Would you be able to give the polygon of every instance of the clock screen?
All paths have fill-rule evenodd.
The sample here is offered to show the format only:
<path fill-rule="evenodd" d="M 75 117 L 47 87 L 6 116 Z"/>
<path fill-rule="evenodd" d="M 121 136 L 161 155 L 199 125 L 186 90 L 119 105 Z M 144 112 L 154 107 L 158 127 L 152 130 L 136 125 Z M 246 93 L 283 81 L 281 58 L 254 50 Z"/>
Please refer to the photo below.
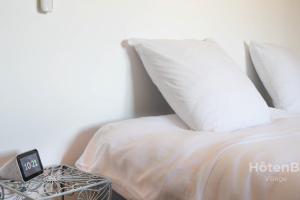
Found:
<path fill-rule="evenodd" d="M 28 177 L 41 171 L 42 169 L 42 167 L 39 162 L 39 158 L 36 152 L 32 154 L 28 155 L 22 158 L 20 158 L 20 163 L 22 167 L 25 177 Z"/>

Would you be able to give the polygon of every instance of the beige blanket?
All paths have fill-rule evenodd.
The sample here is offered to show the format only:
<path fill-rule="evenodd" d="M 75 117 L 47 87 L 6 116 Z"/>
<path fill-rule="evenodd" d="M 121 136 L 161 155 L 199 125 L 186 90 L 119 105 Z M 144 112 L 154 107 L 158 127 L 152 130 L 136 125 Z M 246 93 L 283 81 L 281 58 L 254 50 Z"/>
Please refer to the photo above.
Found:
<path fill-rule="evenodd" d="M 83 170 L 110 177 L 113 181 L 113 188 L 127 199 L 146 200 L 159 199 L 166 200 L 170 199 L 213 200 L 287 200 L 300 199 L 300 115 L 292 115 L 273 111 L 273 123 L 233 132 L 223 133 L 201 132 L 190 131 L 175 115 L 141 118 L 107 125 L 98 131 L 87 147 L 81 158 L 77 161 L 76 166 Z"/>

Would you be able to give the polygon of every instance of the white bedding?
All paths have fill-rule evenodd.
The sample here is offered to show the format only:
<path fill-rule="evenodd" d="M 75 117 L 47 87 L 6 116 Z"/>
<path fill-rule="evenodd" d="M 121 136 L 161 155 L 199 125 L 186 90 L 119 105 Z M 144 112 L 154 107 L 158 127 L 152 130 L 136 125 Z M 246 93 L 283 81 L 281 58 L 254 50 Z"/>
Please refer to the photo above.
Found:
<path fill-rule="evenodd" d="M 300 114 L 289 114 L 285 112 L 272 109 L 273 122 L 267 125 L 259 126 L 232 132 L 223 133 L 199 132 L 188 130 L 185 124 L 175 115 L 139 118 L 106 125 L 97 132 L 76 164 L 77 167 L 83 170 L 110 177 L 113 182 L 113 188 L 127 199 L 145 200 L 160 199 L 164 200 L 171 199 L 240 200 L 261 199 L 284 200 L 300 199 L 300 172 L 272 172 L 254 171 L 250 172 L 249 163 L 261 165 L 263 163 L 277 165 L 288 165 L 300 162 Z"/>

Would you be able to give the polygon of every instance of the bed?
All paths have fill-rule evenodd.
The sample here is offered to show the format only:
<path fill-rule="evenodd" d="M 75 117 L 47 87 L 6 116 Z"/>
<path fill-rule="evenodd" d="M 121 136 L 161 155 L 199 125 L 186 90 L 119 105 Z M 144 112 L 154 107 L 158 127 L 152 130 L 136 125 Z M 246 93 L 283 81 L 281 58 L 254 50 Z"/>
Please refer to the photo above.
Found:
<path fill-rule="evenodd" d="M 272 123 L 231 132 L 218 133 L 214 132 L 198 132 L 190 130 L 175 114 L 162 116 L 138 118 L 105 125 L 95 135 L 75 165 L 82 170 L 111 177 L 113 182 L 113 189 L 119 193 L 127 199 L 139 200 L 144 199 L 189 199 L 193 200 L 200 199 L 218 200 L 253 199 L 299 199 L 300 195 L 300 174 L 299 170 L 300 154 L 300 114 L 293 114 L 270 108 L 272 115 Z"/>

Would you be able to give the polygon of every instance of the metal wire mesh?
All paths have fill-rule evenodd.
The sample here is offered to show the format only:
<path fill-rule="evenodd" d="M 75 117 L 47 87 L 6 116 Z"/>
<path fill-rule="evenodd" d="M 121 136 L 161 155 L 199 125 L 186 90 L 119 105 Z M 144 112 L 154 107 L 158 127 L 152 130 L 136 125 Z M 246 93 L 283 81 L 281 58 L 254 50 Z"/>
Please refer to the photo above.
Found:
<path fill-rule="evenodd" d="M 3 187 L 0 186 L 0 200 L 12 198 L 12 194 L 16 196 L 16 194 L 22 197 L 37 200 L 51 199 L 62 196 L 69 195 L 74 195 L 74 193 L 78 193 L 77 195 L 77 199 L 84 200 L 107 200 L 111 199 L 111 181 L 107 178 L 102 177 L 93 175 L 68 166 L 57 166 L 45 169 L 43 174 L 27 182 L 23 182 L 4 180 L 6 181 L 0 181 L 0 183 Z M 19 198 L 14 200 L 20 200 Z"/>

